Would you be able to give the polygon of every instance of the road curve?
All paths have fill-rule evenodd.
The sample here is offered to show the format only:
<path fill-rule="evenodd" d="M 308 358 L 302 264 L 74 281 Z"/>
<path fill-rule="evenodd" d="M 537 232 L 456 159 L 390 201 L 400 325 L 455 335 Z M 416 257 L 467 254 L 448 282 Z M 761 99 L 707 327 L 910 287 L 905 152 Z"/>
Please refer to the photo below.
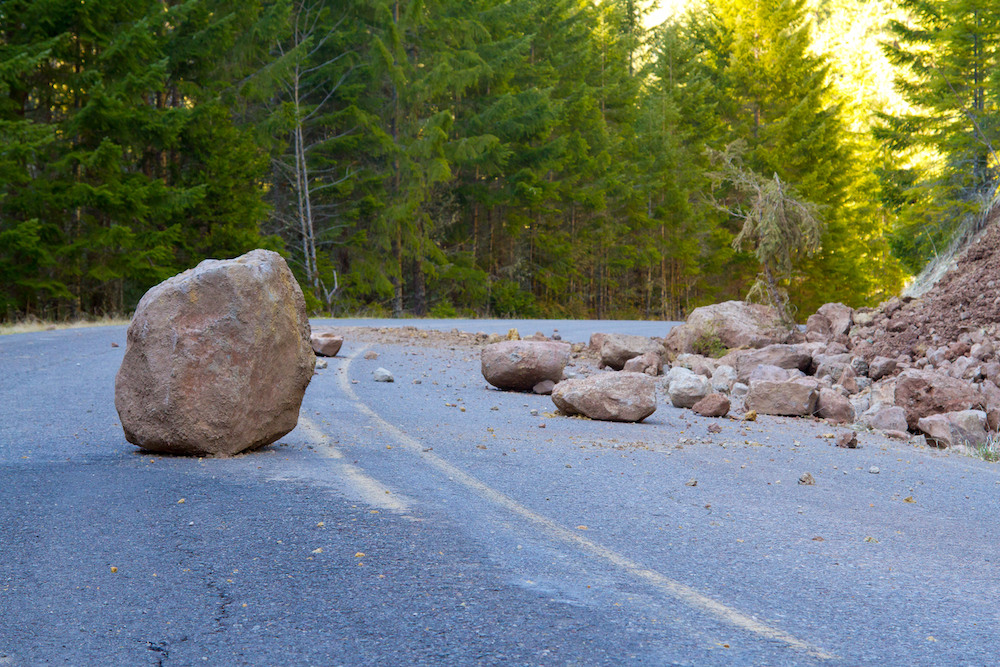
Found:
<path fill-rule="evenodd" d="M 297 429 L 273 447 L 228 460 L 194 459 L 143 454 L 124 441 L 113 406 L 113 379 L 124 350 L 123 327 L 22 334 L 0 338 L 0 665 L 989 665 L 996 651 L 999 468 L 973 459 L 915 448 L 862 432 L 860 450 L 838 450 L 825 435 L 836 430 L 822 423 L 765 418 L 755 423 L 710 420 L 664 405 L 642 425 L 612 424 L 557 417 L 548 397 L 494 391 L 482 381 L 475 347 L 359 334 L 313 378 Z M 568 340 L 586 340 L 586 326 L 603 331 L 606 323 L 582 323 L 579 330 L 556 325 Z M 378 365 L 394 371 L 394 384 L 371 381 Z M 466 330 L 505 330 L 508 322 L 486 322 Z M 806 470 L 818 480 L 814 487 L 795 483 Z"/>

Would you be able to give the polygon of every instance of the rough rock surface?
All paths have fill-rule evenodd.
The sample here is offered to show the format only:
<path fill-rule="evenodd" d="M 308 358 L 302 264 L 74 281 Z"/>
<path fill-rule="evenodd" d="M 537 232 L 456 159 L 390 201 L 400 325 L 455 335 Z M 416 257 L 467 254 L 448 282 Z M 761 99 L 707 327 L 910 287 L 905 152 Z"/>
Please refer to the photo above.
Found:
<path fill-rule="evenodd" d="M 647 354 L 654 355 L 661 359 L 660 364 L 665 353 L 663 346 L 659 343 L 649 338 L 642 336 L 619 334 L 606 334 L 600 349 L 601 364 L 616 370 L 622 370 L 626 362 L 632 358 Z"/>
<path fill-rule="evenodd" d="M 911 429 L 915 428 L 920 418 L 942 413 L 965 410 L 980 406 L 983 396 L 969 383 L 935 372 L 910 369 L 899 375 L 895 387 L 895 404 L 905 410 L 907 424 Z"/>
<path fill-rule="evenodd" d="M 723 417 L 727 415 L 731 407 L 730 400 L 725 396 L 719 393 L 714 393 L 707 396 L 695 404 L 692 409 L 695 413 L 705 417 Z"/>
<path fill-rule="evenodd" d="M 586 378 L 563 381 L 557 384 L 552 391 L 552 400 L 556 407 L 567 415 L 581 414 L 592 419 L 608 421 L 636 422 L 641 421 L 656 411 L 655 381 L 649 376 L 643 373 L 618 372 L 620 373 L 599 373 Z"/>
<path fill-rule="evenodd" d="M 667 387 L 667 391 L 673 406 L 680 408 L 691 408 L 712 392 L 711 381 L 705 377 L 682 368 L 671 369 L 671 374 Z M 684 373 L 677 373 L 677 371 L 687 371 Z"/>
<path fill-rule="evenodd" d="M 344 338 L 331 332 L 317 332 L 313 331 L 310 337 L 310 344 L 317 356 L 332 357 L 336 356 L 340 350 L 344 341 Z"/>
<path fill-rule="evenodd" d="M 892 406 L 894 407 L 883 408 L 875 412 L 870 418 L 866 420 L 869 426 L 874 429 L 886 431 L 906 431 L 908 427 L 906 420 L 906 414 L 902 407 Z"/>
<path fill-rule="evenodd" d="M 753 410 L 760 414 L 792 416 L 801 416 L 812 415 L 815 411 L 819 393 L 818 389 L 814 384 L 793 381 L 783 382 L 776 382 L 760 381 L 751 386 L 745 400 L 745 404 L 748 410 Z"/>
<path fill-rule="evenodd" d="M 571 348 L 569 344 L 558 342 L 544 342 L 511 340 L 488 345 L 483 348 L 481 355 L 481 367 L 484 378 L 492 385 L 500 389 L 518 391 L 531 391 L 535 385 L 545 380 L 559 381 L 568 362 Z"/>
<path fill-rule="evenodd" d="M 855 418 L 855 412 L 850 400 L 833 389 L 821 388 L 819 392 L 816 407 L 816 416 L 827 420 L 833 423 L 853 423 Z"/>
<path fill-rule="evenodd" d="M 659 375 L 662 369 L 662 358 L 659 353 L 648 352 L 641 355 L 631 358 L 625 362 L 622 370 L 629 372 L 638 372 L 653 376 Z"/>
<path fill-rule="evenodd" d="M 280 254 L 258 249 L 233 260 L 208 260 L 150 289 L 141 299 L 128 330 L 126 352 L 115 382 L 115 402 L 127 440 L 143 449 L 178 454 L 229 456 L 268 445 L 295 428 L 302 399 L 317 360 L 310 344 L 310 329 L 302 292 Z"/>
<path fill-rule="evenodd" d="M 986 422 L 986 413 L 978 410 L 965 410 L 938 414 L 922 418 L 917 423 L 918 429 L 925 434 L 929 443 L 939 447 L 952 447 L 957 445 L 974 446 L 981 446 L 987 441 Z"/>
<path fill-rule="evenodd" d="M 674 327 L 665 338 L 665 345 L 669 351 L 675 354 L 695 352 L 695 343 L 701 338 L 716 337 L 726 348 L 747 347 L 762 347 L 769 344 L 784 342 L 790 333 L 782 327 L 780 320 L 772 309 L 764 306 L 737 301 L 729 301 L 694 309 L 687 318 L 685 324 Z"/>
<path fill-rule="evenodd" d="M 806 350 L 794 345 L 775 344 L 764 347 L 758 350 L 750 351 L 739 355 L 736 367 L 740 382 L 746 382 L 751 372 L 759 365 L 770 365 L 790 370 L 792 369 L 807 371 L 812 363 L 812 355 Z"/>

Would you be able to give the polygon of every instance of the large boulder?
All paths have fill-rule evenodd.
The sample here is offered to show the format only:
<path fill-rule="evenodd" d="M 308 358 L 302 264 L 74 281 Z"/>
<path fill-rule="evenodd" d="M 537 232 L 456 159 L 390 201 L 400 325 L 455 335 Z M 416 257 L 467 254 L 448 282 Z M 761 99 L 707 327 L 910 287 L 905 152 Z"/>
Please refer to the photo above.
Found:
<path fill-rule="evenodd" d="M 964 410 L 933 415 L 919 419 L 916 427 L 925 434 L 929 443 L 939 447 L 952 447 L 958 445 L 979 447 L 987 442 L 987 433 L 986 428 L 987 416 L 985 412 L 977 410 Z"/>
<path fill-rule="evenodd" d="M 569 360 L 571 347 L 568 343 L 516 340 L 510 340 L 488 345 L 483 348 L 481 355 L 481 367 L 484 378 L 492 385 L 500 389 L 516 391 L 530 391 L 539 383 L 545 380 L 557 382 L 562 379 L 564 369 Z"/>
<path fill-rule="evenodd" d="M 606 334 L 600 348 L 601 365 L 621 371 L 628 360 L 646 354 L 656 355 L 662 359 L 665 354 L 663 346 L 659 343 L 643 336 L 620 334 Z"/>
<path fill-rule="evenodd" d="M 150 289 L 141 299 L 128 330 L 126 352 L 115 381 L 115 402 L 127 440 L 142 449 L 176 454 L 229 456 L 273 443 L 296 427 L 302 397 L 312 377 L 316 358 L 310 345 L 310 328 L 302 292 L 280 254 L 257 249 L 233 260 L 208 260 Z"/>
<path fill-rule="evenodd" d="M 643 420 L 656 410 L 655 380 L 643 373 L 619 372 L 621 373 L 600 373 L 581 379 L 564 380 L 556 385 L 552 392 L 552 401 L 558 409 L 568 415 L 581 414 L 592 419 L 609 421 L 636 422 Z"/>
<path fill-rule="evenodd" d="M 716 341 L 726 348 L 749 347 L 762 347 L 770 344 L 785 342 L 791 333 L 781 322 L 780 318 L 772 308 L 740 301 L 729 301 L 698 308 L 692 311 L 685 323 L 671 329 L 665 340 L 665 345 L 669 351 L 675 354 L 697 352 L 708 342 Z"/>
<path fill-rule="evenodd" d="M 812 363 L 812 354 L 807 350 L 795 345 L 774 344 L 755 350 L 745 352 L 738 357 L 736 368 L 740 382 L 747 382 L 751 373 L 760 365 L 775 366 L 789 370 L 799 370 L 805 372 L 809 369 Z"/>
<path fill-rule="evenodd" d="M 794 381 L 776 382 L 763 381 L 757 382 L 751 386 L 745 400 L 745 404 L 748 410 L 753 410 L 761 414 L 791 416 L 801 416 L 812 415 L 815 411 L 819 393 L 816 382 Z"/>
<path fill-rule="evenodd" d="M 912 369 L 904 370 L 898 377 L 895 386 L 894 404 L 905 409 L 907 423 L 910 429 L 914 429 L 921 418 L 941 413 L 959 411 L 980 407 L 983 402 L 983 398 L 974 385 L 937 372 Z"/>

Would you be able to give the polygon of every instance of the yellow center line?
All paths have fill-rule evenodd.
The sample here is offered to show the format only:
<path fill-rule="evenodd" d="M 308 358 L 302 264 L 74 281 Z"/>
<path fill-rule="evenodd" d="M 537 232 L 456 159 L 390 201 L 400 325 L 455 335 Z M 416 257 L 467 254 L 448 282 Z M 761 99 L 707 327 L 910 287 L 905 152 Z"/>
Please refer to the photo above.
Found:
<path fill-rule="evenodd" d="M 348 371 L 353 360 L 369 346 L 363 346 L 346 358 L 339 379 L 340 387 L 351 400 L 356 409 L 367 416 L 410 452 L 418 454 L 423 460 L 495 505 L 502 507 L 528 521 L 550 537 L 576 547 L 608 562 L 636 578 L 646 581 L 661 591 L 693 608 L 709 614 L 731 625 L 770 640 L 783 643 L 812 657 L 824 660 L 833 660 L 837 657 L 784 631 L 761 622 L 656 571 L 649 569 L 609 548 L 592 541 L 519 503 L 512 498 L 496 490 L 430 451 L 426 451 L 422 444 L 387 421 L 360 400 L 351 387 Z"/>

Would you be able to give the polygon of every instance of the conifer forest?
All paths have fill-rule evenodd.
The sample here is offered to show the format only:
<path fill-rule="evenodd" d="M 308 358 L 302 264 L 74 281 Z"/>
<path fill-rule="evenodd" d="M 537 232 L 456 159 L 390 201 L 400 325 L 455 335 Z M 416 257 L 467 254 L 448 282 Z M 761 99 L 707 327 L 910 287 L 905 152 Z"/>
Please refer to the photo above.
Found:
<path fill-rule="evenodd" d="M 147 288 L 207 258 L 234 257 L 258 246 L 282 252 L 301 283 L 310 312 L 336 315 L 639 318 L 675 320 L 706 303 L 747 298 L 761 274 L 779 285 L 801 320 L 827 301 L 871 306 L 899 292 L 905 281 L 946 248 L 958 229 L 996 195 L 1000 125 L 1000 8 L 995 0 L 695 0 L 669 14 L 645 0 L 0 0 L 0 322 L 35 317 L 56 320 L 131 312 Z"/>

